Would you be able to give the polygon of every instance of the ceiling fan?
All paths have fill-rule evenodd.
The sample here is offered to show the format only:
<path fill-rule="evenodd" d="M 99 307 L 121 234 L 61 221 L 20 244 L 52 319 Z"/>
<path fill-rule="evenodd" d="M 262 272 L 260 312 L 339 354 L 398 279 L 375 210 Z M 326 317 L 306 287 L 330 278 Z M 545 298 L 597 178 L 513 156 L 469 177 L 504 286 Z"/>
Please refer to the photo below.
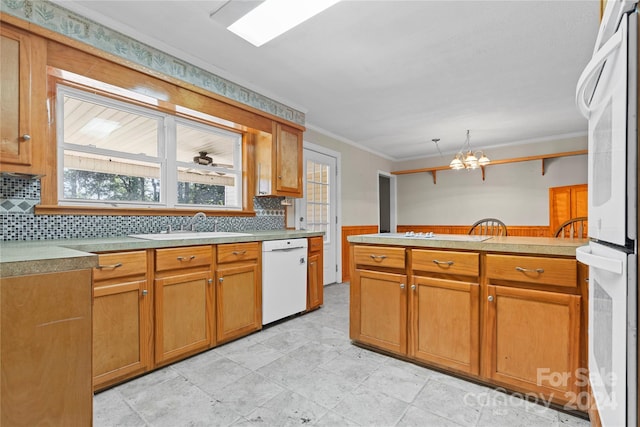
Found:
<path fill-rule="evenodd" d="M 196 155 L 193 159 L 194 163 L 205 166 L 218 167 L 232 169 L 234 165 L 228 164 L 214 163 L 212 157 L 208 156 L 208 152 L 202 150 L 197 157 Z"/>

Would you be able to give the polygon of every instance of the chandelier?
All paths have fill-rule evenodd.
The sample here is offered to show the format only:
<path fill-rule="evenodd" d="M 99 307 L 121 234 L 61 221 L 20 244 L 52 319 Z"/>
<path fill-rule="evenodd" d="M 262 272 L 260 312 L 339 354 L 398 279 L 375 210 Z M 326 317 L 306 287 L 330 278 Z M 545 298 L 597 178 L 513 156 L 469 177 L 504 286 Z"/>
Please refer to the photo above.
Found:
<path fill-rule="evenodd" d="M 490 163 L 490 159 L 485 155 L 483 151 L 473 151 L 470 145 L 470 131 L 467 130 L 465 143 L 461 149 L 455 155 L 449 166 L 454 170 L 465 169 L 476 169 L 487 165 Z"/>

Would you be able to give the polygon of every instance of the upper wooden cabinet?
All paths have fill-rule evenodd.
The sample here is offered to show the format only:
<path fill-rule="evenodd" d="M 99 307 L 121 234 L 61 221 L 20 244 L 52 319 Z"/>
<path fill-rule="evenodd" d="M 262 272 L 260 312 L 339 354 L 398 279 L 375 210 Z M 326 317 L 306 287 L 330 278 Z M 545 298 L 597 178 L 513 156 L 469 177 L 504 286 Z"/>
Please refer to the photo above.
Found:
<path fill-rule="evenodd" d="M 572 218 L 588 216 L 588 188 L 587 184 L 575 185 L 549 188 L 549 231 L 551 238 L 559 226 L 564 222 Z"/>
<path fill-rule="evenodd" d="M 274 122 L 272 135 L 261 131 L 255 134 L 257 186 L 256 195 L 263 196 L 275 196 L 302 197 L 302 131 L 286 125 Z"/>
<path fill-rule="evenodd" d="M 2 78 L 2 89 L 0 93 L 0 104 L 3 118 L 0 122 L 0 171 L 33 174 L 44 174 L 44 158 L 43 151 L 46 146 L 47 124 L 46 107 L 46 42 L 40 38 L 4 25 L 0 27 L 0 74 Z"/>

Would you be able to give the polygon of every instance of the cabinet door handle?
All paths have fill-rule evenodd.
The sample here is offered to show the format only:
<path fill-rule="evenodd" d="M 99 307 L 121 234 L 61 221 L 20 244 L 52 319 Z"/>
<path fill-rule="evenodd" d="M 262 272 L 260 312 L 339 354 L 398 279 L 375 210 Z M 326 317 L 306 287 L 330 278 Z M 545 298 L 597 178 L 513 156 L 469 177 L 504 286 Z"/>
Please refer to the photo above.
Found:
<path fill-rule="evenodd" d="M 544 273 L 544 269 L 542 268 L 531 269 L 527 269 L 522 267 L 517 266 L 515 267 L 516 271 L 517 271 L 525 273 L 530 272 L 534 272 L 540 274 Z"/>
<path fill-rule="evenodd" d="M 212 284 L 213 283 L 213 279 L 208 279 L 208 284 Z"/>
<path fill-rule="evenodd" d="M 411 288 L 414 292 L 416 289 L 416 285 L 412 285 Z"/>
<path fill-rule="evenodd" d="M 115 269 L 120 267 L 124 264 L 120 263 L 116 263 L 118 264 L 106 265 L 98 265 L 97 268 L 100 269 Z"/>
<path fill-rule="evenodd" d="M 488 296 L 488 301 L 491 302 L 494 300 L 494 297 L 491 295 Z"/>
<path fill-rule="evenodd" d="M 21 136 L 23 141 L 27 141 L 31 140 L 31 136 L 29 134 L 25 134 Z"/>
<path fill-rule="evenodd" d="M 405 285 L 403 282 L 401 285 L 400 283 L 400 288 L 403 289 L 405 289 Z"/>
<path fill-rule="evenodd" d="M 143 295 L 141 296 L 146 296 L 148 293 L 149 292 L 145 289 L 143 289 L 141 293 Z"/>
<path fill-rule="evenodd" d="M 243 251 L 233 251 L 232 254 L 237 256 L 246 254 L 247 251 L 245 250 L 241 250 Z"/>
<path fill-rule="evenodd" d="M 377 255 L 371 254 L 370 257 L 375 260 L 382 260 L 386 259 L 387 256 L 385 255 Z"/>
<path fill-rule="evenodd" d="M 185 261 L 185 260 L 189 261 L 195 259 L 196 257 L 195 255 L 191 255 L 191 256 L 187 258 L 182 256 L 178 256 L 177 259 L 179 261 Z"/>
<path fill-rule="evenodd" d="M 450 266 L 454 264 L 454 262 L 452 261 L 440 261 L 435 259 L 431 261 L 438 265 L 445 265 Z"/>
<path fill-rule="evenodd" d="M 223 283 L 224 279 L 223 277 L 220 277 L 219 280 L 220 283 Z"/>

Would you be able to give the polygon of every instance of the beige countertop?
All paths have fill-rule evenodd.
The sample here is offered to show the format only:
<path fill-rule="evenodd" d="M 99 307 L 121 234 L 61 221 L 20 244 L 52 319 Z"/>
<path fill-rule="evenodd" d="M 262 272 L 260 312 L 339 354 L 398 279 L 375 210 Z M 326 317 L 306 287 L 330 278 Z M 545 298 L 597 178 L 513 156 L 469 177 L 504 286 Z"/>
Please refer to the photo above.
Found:
<path fill-rule="evenodd" d="M 350 243 L 373 244 L 399 246 L 469 250 L 489 252 L 501 252 L 540 255 L 567 256 L 575 257 L 575 251 L 577 247 L 587 245 L 589 240 L 583 239 L 568 239 L 536 237 L 500 236 L 496 237 L 457 235 L 449 234 L 435 235 L 431 237 L 420 236 L 408 237 L 403 233 L 383 233 L 379 234 L 354 235 L 347 238 Z"/>
<path fill-rule="evenodd" d="M 18 241 L 0 242 L 0 277 L 4 277 L 92 268 L 98 264 L 98 258 L 94 253 L 197 245 L 247 242 L 311 237 L 322 236 L 324 232 L 318 232 L 302 230 L 270 230 L 266 231 L 242 231 L 247 235 L 235 236 L 162 240 L 148 240 L 125 236 L 121 237 L 27 241 Z"/>

